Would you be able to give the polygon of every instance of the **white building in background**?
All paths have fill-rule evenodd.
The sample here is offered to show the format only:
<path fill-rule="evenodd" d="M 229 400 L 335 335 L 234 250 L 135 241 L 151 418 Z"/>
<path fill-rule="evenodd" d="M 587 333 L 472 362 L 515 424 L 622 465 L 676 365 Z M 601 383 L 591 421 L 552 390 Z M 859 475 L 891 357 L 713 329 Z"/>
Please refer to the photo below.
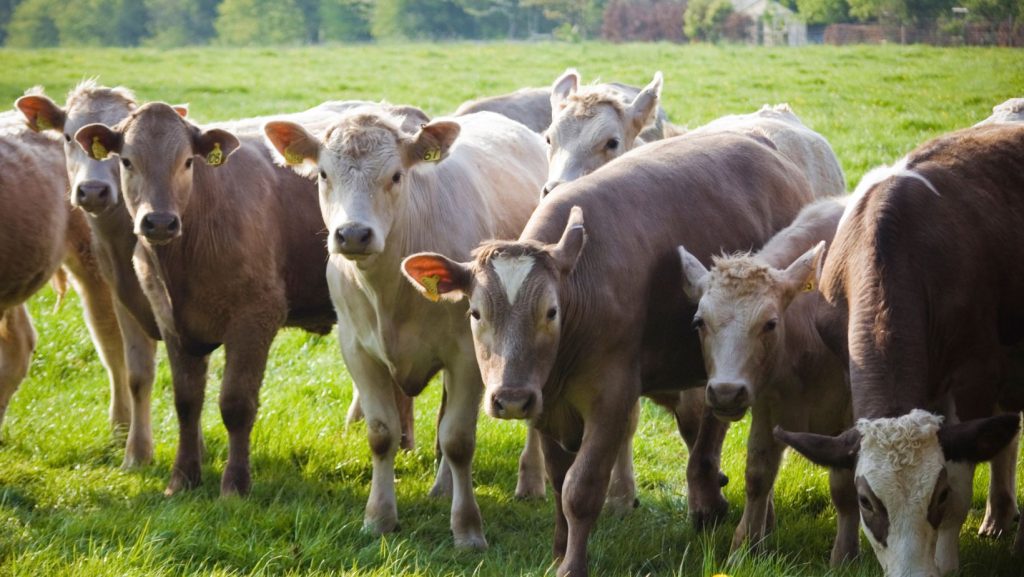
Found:
<path fill-rule="evenodd" d="M 768 46 L 799 46 L 807 44 L 807 26 L 796 13 L 774 0 L 733 0 L 734 11 L 749 17 L 753 22 L 748 31 L 748 42 Z"/>

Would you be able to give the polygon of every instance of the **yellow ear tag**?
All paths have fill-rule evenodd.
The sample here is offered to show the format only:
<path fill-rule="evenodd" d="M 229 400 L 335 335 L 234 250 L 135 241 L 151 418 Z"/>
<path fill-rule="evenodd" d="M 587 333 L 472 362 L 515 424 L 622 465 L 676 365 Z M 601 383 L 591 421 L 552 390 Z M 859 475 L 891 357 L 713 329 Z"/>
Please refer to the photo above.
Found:
<path fill-rule="evenodd" d="M 810 292 L 814 290 L 815 286 L 813 281 L 809 281 L 803 286 L 802 290 L 805 292 Z"/>
<path fill-rule="evenodd" d="M 287 164 L 291 165 L 295 165 L 302 164 L 305 160 L 303 156 L 290 150 L 286 148 L 284 152 L 284 157 Z"/>
<path fill-rule="evenodd" d="M 438 148 L 434 148 L 426 151 L 424 155 L 423 160 L 427 162 L 438 162 L 441 158 L 441 150 Z"/>
<path fill-rule="evenodd" d="M 36 126 L 39 131 L 47 130 L 53 128 L 53 125 L 46 118 L 41 116 L 37 116 L 35 122 Z"/>
<path fill-rule="evenodd" d="M 420 284 L 424 287 L 427 298 L 434 302 L 438 302 L 440 298 L 438 287 L 440 280 L 440 275 L 423 276 L 419 280 Z"/>
<path fill-rule="evenodd" d="M 99 140 L 99 136 L 94 136 L 92 140 L 91 151 L 93 157 L 98 160 L 104 160 L 109 154 L 109 152 L 103 144 Z"/>
<path fill-rule="evenodd" d="M 206 163 L 211 166 L 218 166 L 223 163 L 224 157 L 223 152 L 221 149 L 219 142 L 215 142 L 213 150 L 209 152 L 206 158 Z"/>

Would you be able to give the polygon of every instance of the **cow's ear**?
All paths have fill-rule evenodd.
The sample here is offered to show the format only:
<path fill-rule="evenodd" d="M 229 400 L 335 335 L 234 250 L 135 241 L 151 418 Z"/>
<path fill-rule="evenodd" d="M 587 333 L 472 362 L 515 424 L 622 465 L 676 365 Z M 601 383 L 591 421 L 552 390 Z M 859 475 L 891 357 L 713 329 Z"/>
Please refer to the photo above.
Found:
<path fill-rule="evenodd" d="M 974 463 L 988 461 L 999 453 L 1018 433 L 1020 426 L 1020 415 L 1016 413 L 968 421 L 963 423 L 947 425 L 939 429 L 938 436 L 945 458 L 950 461 L 964 461 Z"/>
<path fill-rule="evenodd" d="M 704 293 L 706 287 L 708 270 L 699 260 L 680 245 L 678 251 L 681 260 L 683 280 L 683 289 L 686 296 L 692 304 L 697 304 L 701 299 Z"/>
<path fill-rule="evenodd" d="M 403 273 L 409 281 L 423 296 L 435 303 L 441 299 L 457 301 L 469 294 L 472 281 L 472 272 L 470 263 L 458 263 L 442 255 L 434 253 L 420 253 L 411 255 L 403 260 L 401 267 Z"/>
<path fill-rule="evenodd" d="M 172 109 L 182 118 L 187 118 L 189 112 L 188 103 L 183 104 L 171 105 Z"/>
<path fill-rule="evenodd" d="M 634 137 L 640 133 L 653 119 L 659 104 L 663 81 L 662 73 L 658 71 L 654 76 L 652 81 L 640 91 L 630 104 L 626 112 Z"/>
<path fill-rule="evenodd" d="M 856 429 L 852 428 L 837 436 L 821 435 L 809 433 L 795 433 L 786 431 L 777 425 L 772 432 L 778 441 L 790 446 L 815 464 L 835 469 L 852 469 L 856 466 L 856 462 L 859 452 L 861 435 Z"/>
<path fill-rule="evenodd" d="M 299 124 L 287 121 L 271 121 L 264 125 L 264 132 L 268 143 L 280 156 L 284 163 L 290 166 L 298 166 L 308 162 L 317 163 L 319 153 L 319 140 Z"/>
<path fill-rule="evenodd" d="M 193 150 L 195 155 L 203 157 L 207 165 L 217 167 L 225 163 L 230 155 L 239 147 L 240 143 L 236 136 L 229 132 L 221 129 L 211 129 L 205 131 L 197 132 L 193 138 Z"/>
<path fill-rule="evenodd" d="M 75 139 L 88 156 L 96 160 L 106 160 L 110 154 L 120 154 L 124 137 L 122 133 L 103 124 L 95 123 L 84 126 L 76 132 Z"/>
<path fill-rule="evenodd" d="M 420 162 L 439 162 L 447 156 L 449 150 L 457 138 L 462 128 L 455 122 L 442 120 L 431 122 L 420 127 L 416 134 L 403 140 L 402 147 L 403 164 L 408 168 Z"/>
<path fill-rule="evenodd" d="M 26 124 L 33 130 L 37 132 L 48 130 L 63 131 L 66 115 L 63 109 L 44 95 L 26 95 L 16 100 L 15 105 L 26 118 Z"/>
<path fill-rule="evenodd" d="M 580 76 L 578 72 L 575 68 L 569 68 L 553 82 L 551 89 L 551 101 L 552 117 L 555 118 L 564 106 L 567 98 L 578 90 L 580 80 Z"/>
<path fill-rule="evenodd" d="M 572 206 L 566 227 L 560 240 L 556 245 L 549 246 L 548 250 L 552 257 L 556 266 L 563 276 L 569 275 L 575 267 L 586 241 L 587 236 L 584 224 L 582 209 L 578 206 Z"/>
<path fill-rule="evenodd" d="M 824 254 L 826 242 L 822 241 L 799 257 L 783 271 L 777 274 L 783 293 L 783 305 L 787 306 L 799 292 L 810 292 L 816 290 L 816 284 L 818 264 Z"/>

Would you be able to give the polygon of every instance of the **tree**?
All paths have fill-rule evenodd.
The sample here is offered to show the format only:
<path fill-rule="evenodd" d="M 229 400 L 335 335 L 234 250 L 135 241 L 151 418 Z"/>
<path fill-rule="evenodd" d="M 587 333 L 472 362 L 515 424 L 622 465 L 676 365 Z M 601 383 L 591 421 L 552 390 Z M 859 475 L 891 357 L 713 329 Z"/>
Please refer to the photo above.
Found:
<path fill-rule="evenodd" d="M 684 15 L 684 32 L 689 38 L 712 42 L 716 42 L 721 38 L 723 26 L 733 10 L 731 0 L 690 0 Z"/>
<path fill-rule="evenodd" d="M 17 4 L 17 0 L 0 0 L 0 45 L 2 45 L 6 39 L 7 29 L 15 8 Z"/>
<path fill-rule="evenodd" d="M 542 9 L 544 17 L 559 24 L 561 28 L 570 30 L 584 38 L 595 35 L 601 28 L 606 0 L 521 0 L 521 4 L 524 8 L 535 7 Z"/>
<path fill-rule="evenodd" d="M 54 0 L 25 0 L 14 9 L 7 31 L 6 45 L 16 47 L 31 47 L 58 46 L 60 39 L 59 32 L 53 15 L 58 11 L 58 3 Z"/>
<path fill-rule="evenodd" d="M 296 0 L 225 0 L 219 7 L 215 26 L 219 40 L 224 43 L 233 45 L 274 44 L 300 44 L 306 37 L 305 20 Z"/>
<path fill-rule="evenodd" d="M 929 18 L 949 14 L 951 8 L 957 0 L 848 0 L 850 8 L 849 14 L 861 20 L 875 19 L 885 22 L 894 22 L 902 24 L 910 23 L 921 18 Z"/>
<path fill-rule="evenodd" d="M 321 0 L 320 9 L 320 38 L 324 41 L 367 41 L 371 39 L 370 24 L 373 15 L 374 5 L 373 0 Z"/>
<path fill-rule="evenodd" d="M 1024 18 L 1024 3 L 1020 0 L 960 0 L 959 5 L 968 8 L 970 17 L 976 17 L 994 22 L 1005 21 L 1011 23 L 1016 19 Z"/>
<path fill-rule="evenodd" d="M 217 35 L 214 25 L 220 0 L 145 0 L 152 33 L 144 42 L 155 46 L 177 46 L 207 43 Z"/>
<path fill-rule="evenodd" d="M 454 0 L 378 0 L 372 17 L 371 28 L 372 35 L 377 39 L 455 38 L 459 37 L 468 38 L 478 37 L 478 29 L 476 21 Z"/>
<path fill-rule="evenodd" d="M 850 18 L 849 11 L 850 9 L 847 0 L 796 0 L 796 2 L 799 14 L 810 24 L 828 24 L 840 22 L 847 22 Z"/>

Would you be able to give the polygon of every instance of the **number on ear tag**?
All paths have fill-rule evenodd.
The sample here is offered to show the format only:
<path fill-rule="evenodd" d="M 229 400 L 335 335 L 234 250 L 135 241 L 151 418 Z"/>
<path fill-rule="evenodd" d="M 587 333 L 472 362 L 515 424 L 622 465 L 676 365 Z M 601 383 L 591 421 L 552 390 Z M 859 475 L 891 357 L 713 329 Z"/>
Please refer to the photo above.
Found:
<path fill-rule="evenodd" d="M 208 154 L 206 158 L 206 163 L 211 166 L 218 166 L 222 164 L 224 160 L 224 156 L 220 146 L 220 142 L 214 142 L 214 148 Z"/>
<path fill-rule="evenodd" d="M 424 155 L 423 160 L 427 162 L 438 162 L 441 158 L 441 152 L 440 148 L 433 148 L 427 150 Z"/>
<path fill-rule="evenodd" d="M 419 279 L 420 284 L 424 287 L 427 298 L 436 303 L 440 298 L 438 287 L 440 280 L 440 276 L 435 274 L 436 275 L 424 276 Z"/>

